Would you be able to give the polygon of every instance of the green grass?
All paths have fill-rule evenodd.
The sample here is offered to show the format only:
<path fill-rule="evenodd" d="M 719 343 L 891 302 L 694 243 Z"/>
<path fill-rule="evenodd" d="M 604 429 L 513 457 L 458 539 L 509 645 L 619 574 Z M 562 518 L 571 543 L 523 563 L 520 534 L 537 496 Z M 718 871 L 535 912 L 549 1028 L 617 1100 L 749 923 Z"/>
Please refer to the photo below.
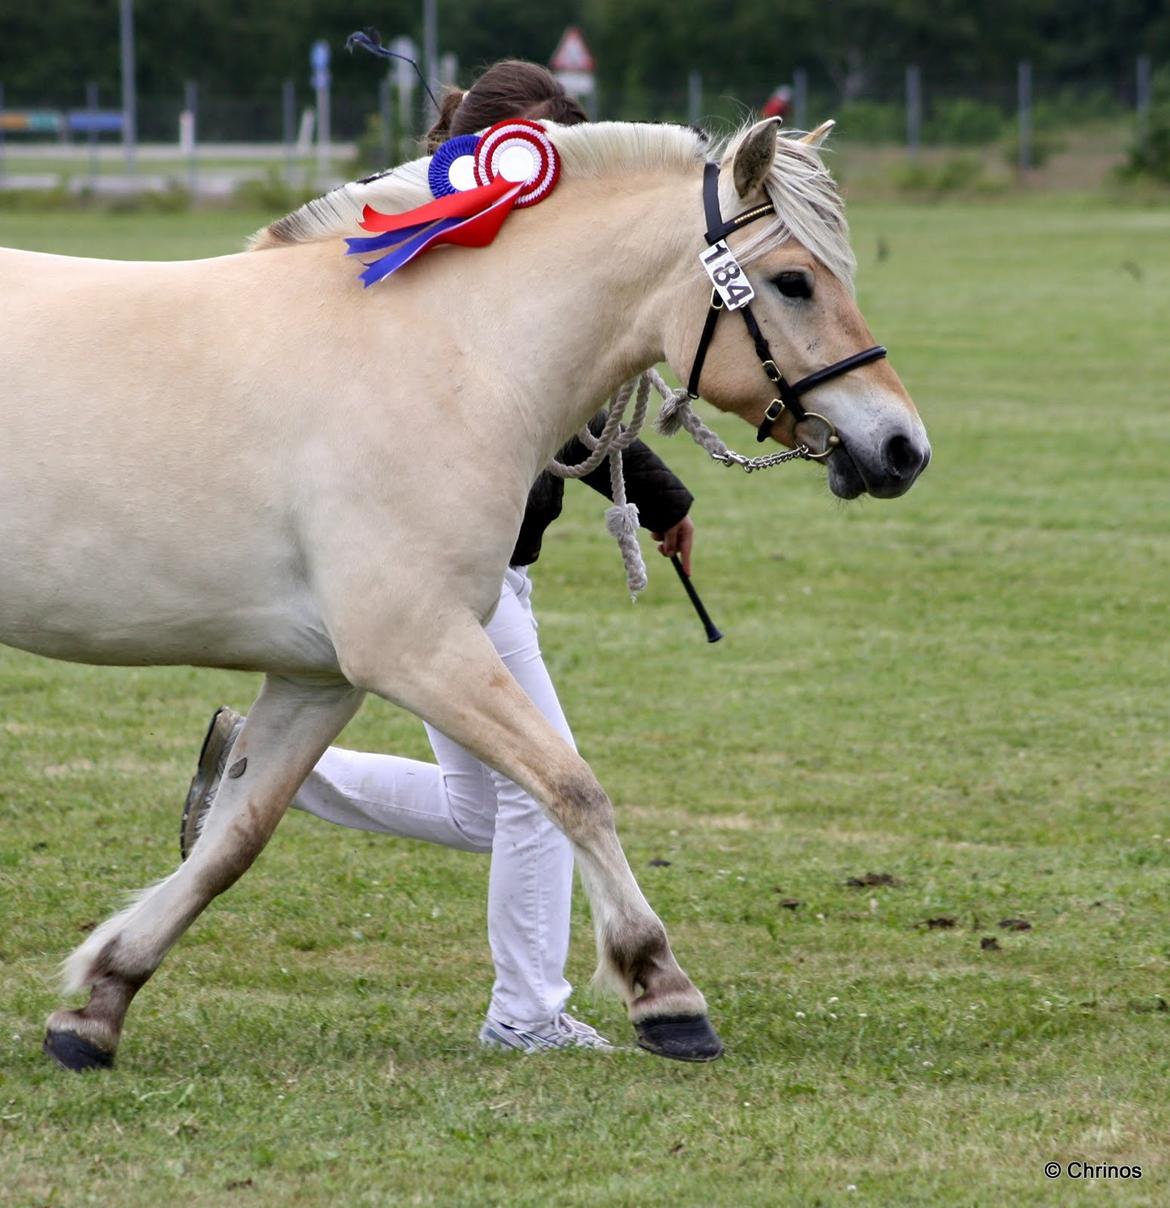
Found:
<path fill-rule="evenodd" d="M 922 409 L 934 441 L 934 465 L 905 500 L 836 505 L 815 468 L 801 465 L 747 478 L 707 463 L 682 438 L 660 443 L 698 495 L 696 581 L 727 640 L 708 647 L 667 565 L 653 558 L 648 592 L 631 608 L 596 496 L 574 488 L 536 572 L 542 642 L 582 748 L 613 796 L 630 859 L 729 1046 L 723 1062 L 691 1069 L 635 1052 L 522 1059 L 481 1054 L 472 1042 L 491 984 L 483 927 L 486 861 L 290 817 L 253 872 L 195 925 L 133 1007 L 115 1073 L 77 1079 L 51 1068 L 37 1052 L 56 962 L 127 890 L 173 868 L 179 804 L 208 708 L 222 700 L 246 706 L 254 678 L 188 670 L 100 671 L 0 652 L 0 1184 L 5 1204 L 729 1204 L 1160 1204 L 1168 1202 L 1170 987 L 1170 694 L 1167 690 L 1170 212 L 1033 198 L 974 206 L 856 206 L 862 306 Z M 260 215 L 0 217 L 0 242 L 91 254 L 185 256 L 232 250 Z M 346 742 L 421 756 L 428 750 L 415 721 L 375 702 L 348 729 Z M 623 1042 L 631 1035 L 616 1004 L 585 993 L 593 955 L 581 900 L 570 967 L 578 1011 Z M 1142 1165 L 1141 1181 L 1046 1181 L 1048 1160 Z M 844 882 L 871 870 L 901 883 L 857 890 Z M 740 449 L 753 445 L 747 427 L 720 424 Z"/>

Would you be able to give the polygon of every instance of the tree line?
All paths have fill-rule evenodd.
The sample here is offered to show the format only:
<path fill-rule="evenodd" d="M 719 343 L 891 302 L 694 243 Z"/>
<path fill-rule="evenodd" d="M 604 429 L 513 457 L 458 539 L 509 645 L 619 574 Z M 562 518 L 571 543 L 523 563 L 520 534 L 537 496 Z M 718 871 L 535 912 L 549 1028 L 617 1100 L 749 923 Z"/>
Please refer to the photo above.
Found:
<path fill-rule="evenodd" d="M 581 26 L 596 55 L 603 116 L 675 116 L 690 71 L 702 72 L 705 97 L 729 97 L 754 106 L 801 67 L 818 97 L 837 105 L 862 97 L 894 95 L 910 62 L 921 65 L 933 87 L 981 95 L 994 85 L 1010 87 L 1018 60 L 1030 59 L 1038 78 L 1072 91 L 1084 80 L 1125 93 L 1131 86 L 1136 55 L 1149 54 L 1157 64 L 1170 61 L 1170 6 L 1163 0 L 580 0 L 439 0 L 440 49 L 455 52 L 464 79 L 501 56 L 547 61 L 565 25 Z M 342 52 L 343 38 L 357 26 L 375 24 L 387 38 L 405 33 L 420 41 L 420 0 L 233 0 L 136 0 L 137 84 L 144 99 L 179 94 L 186 79 L 196 79 L 205 94 L 270 99 L 290 77 L 308 89 L 308 45 L 320 37 L 332 43 L 335 96 L 369 97 L 380 69 L 371 59 Z M 0 12 L 0 77 L 10 106 L 79 104 L 86 81 L 94 80 L 111 101 L 120 92 L 118 0 L 10 0 Z"/>

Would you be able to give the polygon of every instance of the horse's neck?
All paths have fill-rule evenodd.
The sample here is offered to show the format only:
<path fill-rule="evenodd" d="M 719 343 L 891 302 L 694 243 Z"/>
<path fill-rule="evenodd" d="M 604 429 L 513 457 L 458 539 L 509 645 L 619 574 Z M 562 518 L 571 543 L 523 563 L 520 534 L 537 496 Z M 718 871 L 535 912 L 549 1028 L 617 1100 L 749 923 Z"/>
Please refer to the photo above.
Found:
<path fill-rule="evenodd" d="M 467 258 L 463 294 L 452 306 L 467 313 L 467 331 L 484 324 L 488 357 L 513 406 L 521 408 L 526 428 L 543 430 L 548 453 L 579 427 L 619 384 L 661 359 L 666 295 L 676 283 L 687 240 L 694 240 L 701 225 L 700 196 L 683 181 L 650 177 L 608 181 L 600 179 L 562 183 L 555 202 L 513 215 L 496 246 Z"/>

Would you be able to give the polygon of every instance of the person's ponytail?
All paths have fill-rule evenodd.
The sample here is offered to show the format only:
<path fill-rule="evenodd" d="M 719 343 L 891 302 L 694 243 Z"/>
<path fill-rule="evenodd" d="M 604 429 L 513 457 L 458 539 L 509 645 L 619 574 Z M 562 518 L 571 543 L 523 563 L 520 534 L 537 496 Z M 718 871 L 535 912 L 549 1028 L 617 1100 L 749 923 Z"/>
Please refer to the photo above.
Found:
<path fill-rule="evenodd" d="M 444 142 L 452 136 L 451 126 L 456 113 L 463 101 L 465 93 L 457 88 L 449 88 L 443 95 L 438 116 L 435 122 L 424 137 L 424 151 L 430 155 Z"/>

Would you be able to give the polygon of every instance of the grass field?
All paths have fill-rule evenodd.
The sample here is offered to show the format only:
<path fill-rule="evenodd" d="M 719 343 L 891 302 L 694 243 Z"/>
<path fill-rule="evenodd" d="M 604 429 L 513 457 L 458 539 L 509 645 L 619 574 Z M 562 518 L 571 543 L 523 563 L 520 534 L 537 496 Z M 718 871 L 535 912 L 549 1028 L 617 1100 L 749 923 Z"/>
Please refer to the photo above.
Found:
<path fill-rule="evenodd" d="M 491 982 L 483 922 L 485 861 L 290 816 L 253 872 L 199 921 L 134 1005 L 114 1073 L 77 1079 L 52 1068 L 38 1052 L 57 962 L 128 890 L 173 868 L 179 805 L 209 707 L 248 704 L 255 678 L 187 670 L 97 671 L 0 651 L 0 1192 L 5 1205 L 121 1204 L 800 1205 L 1164 1204 L 1170 1200 L 1170 816 L 1170 693 L 1167 681 L 1170 320 L 1170 211 L 1033 197 L 971 206 L 857 206 L 853 212 L 863 308 L 918 402 L 935 443 L 932 468 L 905 500 L 837 505 L 810 465 L 745 478 L 705 462 L 689 443 L 657 441 L 697 493 L 696 581 L 727 640 L 708 647 L 667 565 L 653 558 L 648 592 L 631 608 L 596 496 L 574 488 L 535 574 L 543 645 L 583 750 L 614 797 L 629 857 L 729 1046 L 722 1063 L 686 1068 L 633 1051 L 526 1058 L 481 1054 L 473 1041 Z M 0 243 L 92 254 L 189 257 L 233 248 L 261 215 L 101 216 L 0 216 Z M 623 1043 L 632 1035 L 613 1001 L 590 999 L 591 937 L 580 900 L 571 966 L 576 1010 Z M 375 701 L 349 727 L 347 743 L 427 755 L 418 723 Z M 1045 1178 L 1048 1161 L 1141 1165 L 1141 1180 Z M 895 884 L 850 887 L 867 873 L 888 874 Z M 745 450 L 750 430 L 720 425 Z"/>

